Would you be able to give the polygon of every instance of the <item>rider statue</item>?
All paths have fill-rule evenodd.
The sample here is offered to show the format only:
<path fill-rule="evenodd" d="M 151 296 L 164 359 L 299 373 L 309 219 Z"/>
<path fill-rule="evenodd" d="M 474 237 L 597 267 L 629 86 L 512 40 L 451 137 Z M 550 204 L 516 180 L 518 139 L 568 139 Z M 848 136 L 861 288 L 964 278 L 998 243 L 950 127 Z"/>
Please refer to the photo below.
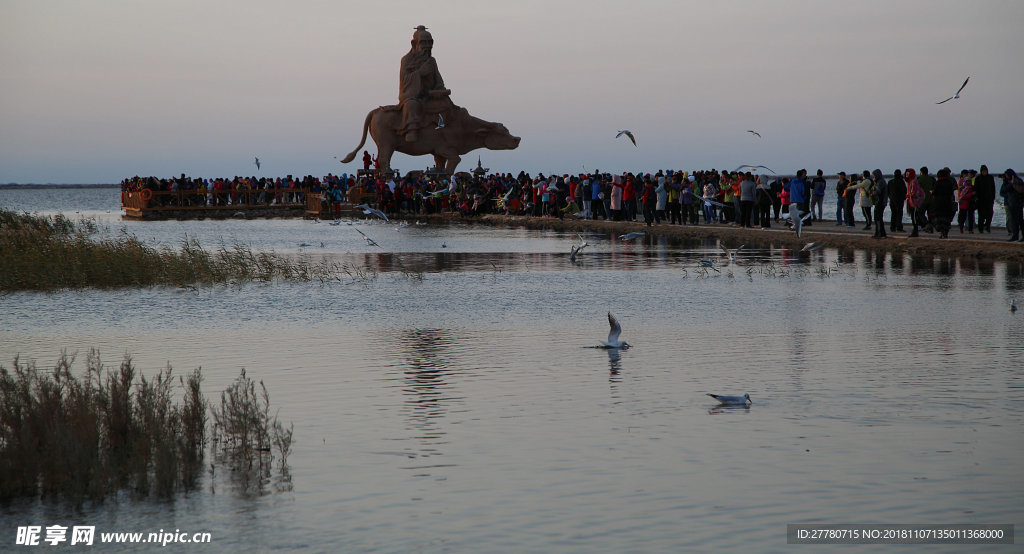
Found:
<path fill-rule="evenodd" d="M 431 54 L 433 38 L 423 25 L 419 25 L 413 35 L 410 52 L 401 59 L 400 76 L 399 105 L 402 111 L 402 118 L 399 133 L 405 135 L 405 141 L 414 142 L 418 140 L 418 131 L 430 122 L 424 120 L 425 104 L 434 99 L 447 98 L 452 91 L 446 89 L 442 78 L 438 70 L 435 58 Z M 444 126 L 440 121 L 438 127 Z"/>

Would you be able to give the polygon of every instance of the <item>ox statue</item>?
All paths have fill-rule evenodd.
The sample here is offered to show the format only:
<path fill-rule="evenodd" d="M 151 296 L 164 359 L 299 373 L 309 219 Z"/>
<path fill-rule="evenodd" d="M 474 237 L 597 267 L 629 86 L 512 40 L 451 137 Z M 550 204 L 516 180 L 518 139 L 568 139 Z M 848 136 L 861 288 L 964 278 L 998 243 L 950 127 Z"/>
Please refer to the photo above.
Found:
<path fill-rule="evenodd" d="M 342 164 L 351 162 L 365 143 L 368 130 L 377 146 L 379 168 L 388 172 L 392 155 L 397 151 L 411 156 L 433 155 L 436 169 L 453 174 L 463 155 L 475 149 L 484 148 L 495 150 L 517 149 L 521 139 L 512 135 L 503 124 L 483 120 L 469 114 L 467 110 L 449 103 L 448 107 L 438 112 L 438 125 L 420 128 L 416 142 L 409 142 L 401 131 L 402 110 L 397 106 L 382 106 L 369 112 L 365 118 L 361 140 L 358 146 L 343 159 Z"/>

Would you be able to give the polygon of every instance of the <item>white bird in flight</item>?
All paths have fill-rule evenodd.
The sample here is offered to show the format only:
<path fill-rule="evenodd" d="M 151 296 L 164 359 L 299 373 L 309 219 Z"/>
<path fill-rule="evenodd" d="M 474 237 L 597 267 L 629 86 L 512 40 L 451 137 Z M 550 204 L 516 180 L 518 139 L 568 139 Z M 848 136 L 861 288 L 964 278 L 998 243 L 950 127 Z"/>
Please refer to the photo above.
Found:
<path fill-rule="evenodd" d="M 627 349 L 631 346 L 627 342 L 619 340 L 621 332 L 621 326 L 613 315 L 608 311 L 608 318 L 610 329 L 607 341 L 600 341 L 604 347 L 602 348 Z"/>
<path fill-rule="evenodd" d="M 745 245 L 741 245 L 737 248 L 735 250 L 731 250 L 727 248 L 723 245 L 721 245 L 721 249 L 725 252 L 724 253 L 728 259 L 729 258 L 732 263 L 736 263 L 737 259 L 737 256 L 741 250 L 745 247 Z"/>
<path fill-rule="evenodd" d="M 757 168 L 762 168 L 767 170 L 776 175 L 776 172 L 770 168 L 766 166 L 762 165 L 745 164 L 739 166 L 732 171 L 737 172 L 741 170 L 749 170 L 753 172 Z"/>
<path fill-rule="evenodd" d="M 358 229 L 355 229 L 359 234 L 363 236 L 364 239 L 369 246 L 378 246 L 379 248 L 379 244 L 364 233 Z"/>
<path fill-rule="evenodd" d="M 817 250 L 821 249 L 824 245 L 823 243 L 812 242 L 805 245 L 799 252 L 808 252 Z"/>
<path fill-rule="evenodd" d="M 626 234 L 620 235 L 619 238 L 623 241 L 628 241 L 633 240 L 637 238 L 645 236 L 646 232 L 631 232 Z"/>
<path fill-rule="evenodd" d="M 372 208 L 365 204 L 355 205 L 354 208 L 362 210 L 363 214 L 368 215 L 374 215 L 386 221 L 389 221 L 388 217 L 381 211 L 377 209 Z"/>
<path fill-rule="evenodd" d="M 260 169 L 261 165 L 261 163 L 258 157 L 255 157 L 254 165 L 255 164 L 257 168 L 258 171 Z"/>
<path fill-rule="evenodd" d="M 577 234 L 577 235 L 580 240 L 580 244 L 575 244 L 571 245 L 570 261 L 575 263 L 577 254 L 582 251 L 586 247 L 590 244 L 586 242 L 581 235 Z"/>
<path fill-rule="evenodd" d="M 748 393 L 746 393 L 741 396 L 718 395 L 709 393 L 707 395 L 719 401 L 723 405 L 728 405 L 737 406 L 741 405 L 745 406 L 749 406 L 752 402 Z"/>
<path fill-rule="evenodd" d="M 970 77 L 967 77 L 961 86 L 957 91 L 955 95 L 948 98 L 935 104 L 942 104 L 954 99 L 959 99 L 960 92 L 964 89 L 968 82 Z"/>
<path fill-rule="evenodd" d="M 762 138 L 760 134 L 760 133 L 757 132 L 753 130 L 747 130 L 747 132 L 757 136 L 758 138 Z"/>
<path fill-rule="evenodd" d="M 631 140 L 635 147 L 638 147 L 635 137 L 631 131 L 627 130 L 619 130 L 615 138 L 619 138 L 623 135 L 625 135 Z"/>
<path fill-rule="evenodd" d="M 445 123 L 442 114 L 438 113 L 438 123 L 436 128 L 434 129 L 441 129 L 445 127 Z"/>

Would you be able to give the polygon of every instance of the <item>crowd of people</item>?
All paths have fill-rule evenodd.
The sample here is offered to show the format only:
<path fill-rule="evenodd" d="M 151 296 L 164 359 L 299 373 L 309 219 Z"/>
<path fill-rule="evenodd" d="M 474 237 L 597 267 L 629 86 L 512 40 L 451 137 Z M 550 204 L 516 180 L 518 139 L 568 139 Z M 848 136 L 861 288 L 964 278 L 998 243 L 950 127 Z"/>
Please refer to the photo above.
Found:
<path fill-rule="evenodd" d="M 715 225 L 770 228 L 773 223 L 791 226 L 800 234 L 804 226 L 824 223 L 823 203 L 827 194 L 836 194 L 835 225 L 857 226 L 855 211 L 858 206 L 866 229 L 874 229 L 874 237 L 882 238 L 911 226 L 910 237 L 936 232 L 945 239 L 955 224 L 961 233 L 990 233 L 995 204 L 1000 201 L 1005 210 L 1009 240 L 1024 240 L 1021 229 L 1024 218 L 1024 184 L 1011 168 L 997 176 L 1002 182 L 997 188 L 996 177 L 983 165 L 977 170 L 961 170 L 957 179 L 948 167 L 931 174 L 927 167 L 898 169 L 888 175 L 879 170 L 838 174 L 838 179 L 831 187 L 820 168 L 812 178 L 801 168 L 794 177 L 772 177 L 745 172 L 709 170 L 611 174 L 600 172 L 558 175 L 497 173 L 485 176 L 460 173 L 451 178 L 415 172 L 403 177 L 379 177 L 380 172 L 368 172 L 358 177 L 351 175 L 275 179 L 250 177 L 206 179 L 185 177 L 166 179 L 136 177 L 122 182 L 123 190 L 169 191 L 176 194 L 163 195 L 161 202 L 194 206 L 277 204 L 303 202 L 306 194 L 314 195 L 329 212 L 337 214 L 342 204 L 352 199 L 352 191 L 359 192 L 359 199 L 372 198 L 377 208 L 390 215 L 419 214 L 455 211 L 467 216 L 488 213 L 629 221 L 643 220 L 646 224 Z"/>

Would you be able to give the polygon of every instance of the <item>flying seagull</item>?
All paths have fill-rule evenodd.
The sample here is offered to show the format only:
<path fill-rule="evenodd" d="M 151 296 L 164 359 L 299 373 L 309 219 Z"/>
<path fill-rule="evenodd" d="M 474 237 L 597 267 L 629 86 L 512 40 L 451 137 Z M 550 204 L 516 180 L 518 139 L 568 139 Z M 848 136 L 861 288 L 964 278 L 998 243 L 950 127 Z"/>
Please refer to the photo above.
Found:
<path fill-rule="evenodd" d="M 963 83 L 954 96 L 952 96 L 942 101 L 936 103 L 937 105 L 945 103 L 951 100 L 960 98 L 959 93 L 964 89 L 968 82 L 970 77 L 968 77 Z"/>
<path fill-rule="evenodd" d="M 571 245 L 570 260 L 573 264 L 576 260 L 577 254 L 582 251 L 586 247 L 590 244 L 586 242 L 581 235 L 577 234 L 580 240 L 580 244 L 575 244 Z"/>
<path fill-rule="evenodd" d="M 261 163 L 258 157 L 255 157 L 255 161 L 254 163 L 256 166 L 258 171 L 260 169 Z"/>
<path fill-rule="evenodd" d="M 762 138 L 760 134 L 757 132 L 753 130 L 747 130 L 747 132 L 757 136 L 758 138 Z"/>
<path fill-rule="evenodd" d="M 378 246 L 379 248 L 379 244 L 364 233 L 358 229 L 354 229 L 361 235 L 362 235 L 368 246 Z"/>
<path fill-rule="evenodd" d="M 736 172 L 740 171 L 742 169 L 748 169 L 753 170 L 757 168 L 762 168 L 767 170 L 776 175 L 776 172 L 767 166 L 761 165 L 744 164 L 739 166 L 733 171 Z"/>
<path fill-rule="evenodd" d="M 621 327 L 615 317 L 608 311 L 608 318 L 610 329 L 607 341 L 599 341 L 603 344 L 602 348 L 626 349 L 630 347 L 630 345 L 624 341 L 620 341 Z"/>
<path fill-rule="evenodd" d="M 745 406 L 749 406 L 752 402 L 748 393 L 741 396 L 737 396 L 719 395 L 707 393 L 707 395 L 717 400 L 724 405 L 730 405 L 737 406 L 741 405 Z"/>
<path fill-rule="evenodd" d="M 365 204 L 353 206 L 357 209 L 361 209 L 364 215 L 374 215 L 385 220 L 385 221 L 389 221 L 388 217 L 382 211 L 372 208 Z"/>
<path fill-rule="evenodd" d="M 636 140 L 632 132 L 628 130 L 619 130 L 615 138 L 619 138 L 623 135 L 625 135 L 631 140 L 635 147 L 638 147 Z"/>
<path fill-rule="evenodd" d="M 799 252 L 808 252 L 817 250 L 821 249 L 824 245 L 823 243 L 812 242 L 805 245 Z"/>
<path fill-rule="evenodd" d="M 737 263 L 737 256 L 741 250 L 745 247 L 745 245 L 741 245 L 734 250 L 730 250 L 723 245 L 720 245 L 726 257 L 729 258 L 732 263 Z"/>
<path fill-rule="evenodd" d="M 631 232 L 626 234 L 620 235 L 619 238 L 624 241 L 629 241 L 640 237 L 645 236 L 646 232 Z"/>
<path fill-rule="evenodd" d="M 438 123 L 436 129 L 441 129 L 445 127 L 445 123 L 442 114 L 438 113 Z"/>

